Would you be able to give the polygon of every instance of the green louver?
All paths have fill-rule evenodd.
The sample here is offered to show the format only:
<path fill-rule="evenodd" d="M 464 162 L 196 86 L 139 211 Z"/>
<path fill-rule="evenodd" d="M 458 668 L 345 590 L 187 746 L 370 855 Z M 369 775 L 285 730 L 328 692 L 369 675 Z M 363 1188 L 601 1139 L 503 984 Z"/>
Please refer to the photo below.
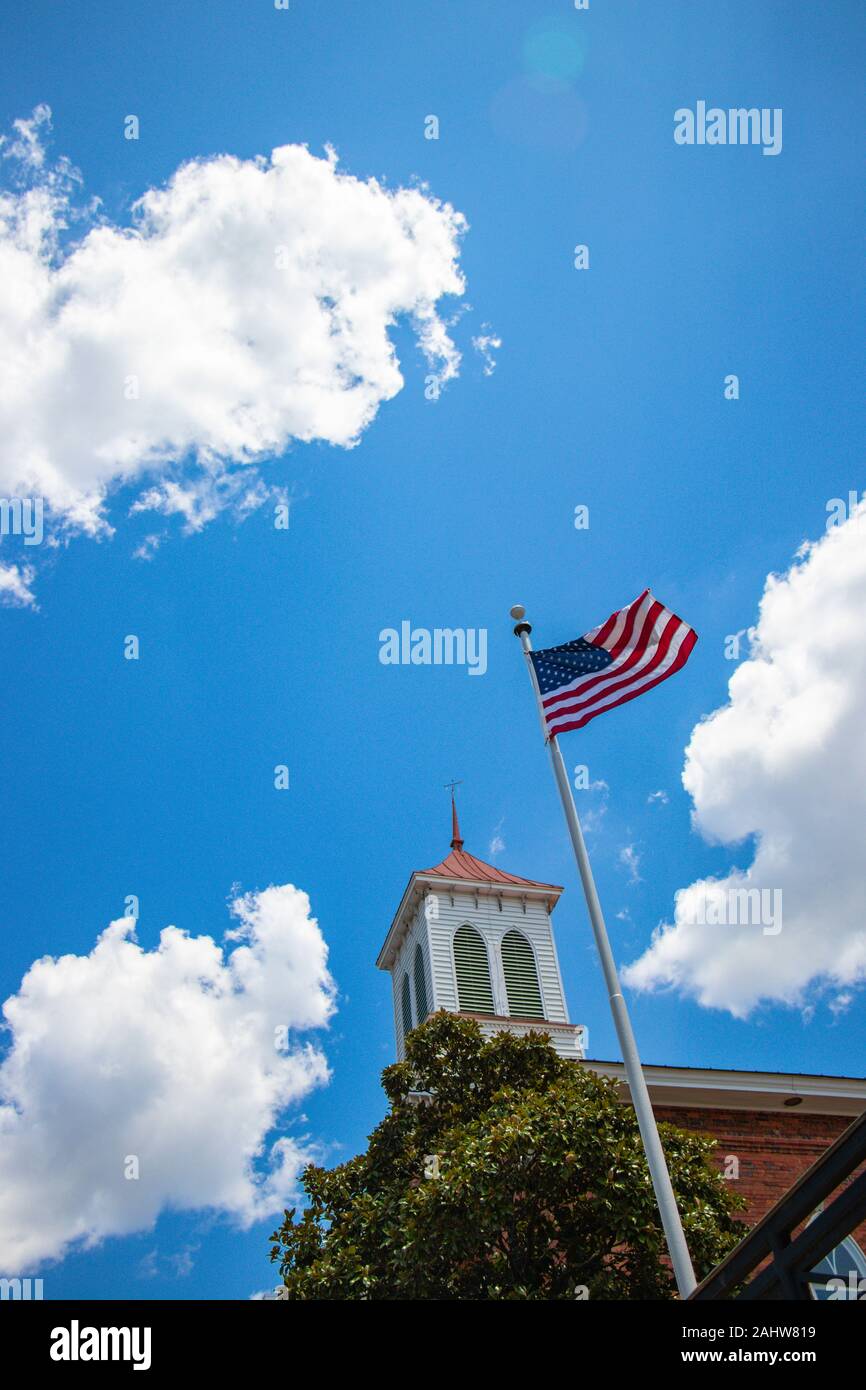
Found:
<path fill-rule="evenodd" d="M 486 946 L 479 932 L 467 923 L 456 931 L 454 938 L 454 957 L 458 991 L 459 1008 L 468 1012 L 495 1014 Z"/>
<path fill-rule="evenodd" d="M 406 973 L 403 978 L 402 987 L 402 995 L 401 999 L 403 1031 L 404 1037 L 412 1028 L 412 1013 L 409 977 Z"/>
<path fill-rule="evenodd" d="M 427 1017 L 429 1010 L 427 995 L 423 954 L 420 944 L 416 944 L 413 972 L 414 979 L 416 1011 L 418 1023 L 422 1023 Z"/>
<path fill-rule="evenodd" d="M 528 940 L 518 930 L 511 930 L 504 935 L 501 950 L 510 1016 L 521 1018 L 544 1019 L 542 999 L 533 952 Z"/>

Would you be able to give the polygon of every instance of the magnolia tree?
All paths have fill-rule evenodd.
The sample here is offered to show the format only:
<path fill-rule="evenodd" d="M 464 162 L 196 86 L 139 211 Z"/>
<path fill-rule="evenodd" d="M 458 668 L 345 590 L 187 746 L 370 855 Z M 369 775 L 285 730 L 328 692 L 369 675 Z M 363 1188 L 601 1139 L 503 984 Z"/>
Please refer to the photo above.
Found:
<path fill-rule="evenodd" d="M 300 1216 L 290 1210 L 272 1239 L 271 1259 L 279 1262 L 287 1299 L 649 1299 L 674 1297 L 675 1289 L 635 1113 L 617 1099 L 615 1086 L 574 1063 L 559 1059 L 542 1032 L 517 1037 L 505 1032 L 486 1042 L 475 1022 L 440 1012 L 407 1036 L 406 1061 L 388 1067 L 382 1075 L 391 1110 L 371 1134 L 367 1151 L 332 1170 L 310 1165 L 302 1176 L 308 1203 Z M 708 1160 L 712 1142 L 665 1124 L 660 1132 L 697 1277 L 707 1273 L 741 1237 L 745 1228 L 732 1214 L 742 1204 Z"/>

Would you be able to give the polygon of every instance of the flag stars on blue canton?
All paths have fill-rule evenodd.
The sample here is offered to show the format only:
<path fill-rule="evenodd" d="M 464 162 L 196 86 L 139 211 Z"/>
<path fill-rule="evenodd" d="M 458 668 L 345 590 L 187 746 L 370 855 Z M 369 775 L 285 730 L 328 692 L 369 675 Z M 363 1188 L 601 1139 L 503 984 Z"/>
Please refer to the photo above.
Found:
<path fill-rule="evenodd" d="M 541 694 L 545 695 L 584 675 L 590 675 L 607 667 L 612 661 L 612 655 L 603 648 L 594 645 L 581 638 L 554 648 L 536 650 L 531 653 Z"/>

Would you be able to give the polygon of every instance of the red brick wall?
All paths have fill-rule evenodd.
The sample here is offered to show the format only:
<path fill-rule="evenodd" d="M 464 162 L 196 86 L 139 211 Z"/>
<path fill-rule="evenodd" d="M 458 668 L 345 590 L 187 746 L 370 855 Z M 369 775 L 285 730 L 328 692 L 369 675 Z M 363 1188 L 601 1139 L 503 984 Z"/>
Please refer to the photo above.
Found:
<path fill-rule="evenodd" d="M 750 1226 L 755 1224 L 851 1122 L 849 1118 L 829 1115 L 799 1114 L 795 1111 L 757 1111 L 655 1107 L 656 1119 L 707 1135 L 718 1142 L 712 1160 L 724 1171 L 726 1156 L 735 1155 L 739 1161 L 739 1177 L 731 1186 L 744 1197 L 748 1205 L 742 1217 Z M 866 1250 L 866 1226 L 865 1222 L 853 1233 L 862 1249 Z"/>

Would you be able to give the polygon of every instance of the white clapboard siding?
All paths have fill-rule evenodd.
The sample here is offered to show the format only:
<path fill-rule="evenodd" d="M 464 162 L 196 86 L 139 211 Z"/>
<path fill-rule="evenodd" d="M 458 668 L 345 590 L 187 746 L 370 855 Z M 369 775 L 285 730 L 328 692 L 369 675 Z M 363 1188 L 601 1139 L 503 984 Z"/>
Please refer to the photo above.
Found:
<path fill-rule="evenodd" d="M 494 994 L 495 1011 L 500 1014 L 510 1013 L 501 962 L 501 942 L 507 931 L 515 929 L 523 934 L 533 951 L 543 1009 L 543 1017 L 552 1022 L 569 1022 L 567 1014 L 550 918 L 543 903 L 527 899 L 524 908 L 521 900 L 503 895 L 501 899 L 487 893 L 449 892 L 436 890 L 437 916 L 430 912 L 428 925 L 431 948 L 433 1007 L 458 1012 L 460 1008 L 455 974 L 453 944 L 456 931 L 464 924 L 474 926 L 482 935 L 488 950 Z"/>
<path fill-rule="evenodd" d="M 412 1027 L 418 1026 L 429 1013 L 442 1006 L 436 1004 L 430 956 L 430 950 L 426 919 L 422 903 L 403 942 L 392 969 L 394 997 L 395 1029 L 398 1059 L 403 1060 L 405 1053 L 405 1033 L 403 1015 L 403 979 L 408 975 L 410 992 Z M 419 946 L 421 950 L 422 962 L 422 978 L 427 999 L 419 999 L 418 976 L 416 969 L 416 950 Z M 426 1002 L 426 1011 L 422 1013 L 422 1006 Z"/>
<path fill-rule="evenodd" d="M 425 1002 L 428 1014 L 440 1010 L 515 1019 L 513 1031 L 521 1033 L 532 1027 L 534 1021 L 569 1025 L 551 921 L 545 899 L 462 889 L 436 888 L 427 889 L 410 911 L 406 933 L 389 967 L 392 975 L 397 1058 L 404 1059 L 403 978 L 408 975 L 412 1027 L 422 1022 Z M 486 949 L 489 974 L 487 988 L 468 996 L 474 1007 L 460 1001 L 455 963 L 455 938 L 463 925 L 476 929 Z M 573 1056 L 577 1045 L 571 1028 L 550 1034 L 560 1054 Z M 421 947 L 423 974 L 416 972 L 416 947 Z"/>

